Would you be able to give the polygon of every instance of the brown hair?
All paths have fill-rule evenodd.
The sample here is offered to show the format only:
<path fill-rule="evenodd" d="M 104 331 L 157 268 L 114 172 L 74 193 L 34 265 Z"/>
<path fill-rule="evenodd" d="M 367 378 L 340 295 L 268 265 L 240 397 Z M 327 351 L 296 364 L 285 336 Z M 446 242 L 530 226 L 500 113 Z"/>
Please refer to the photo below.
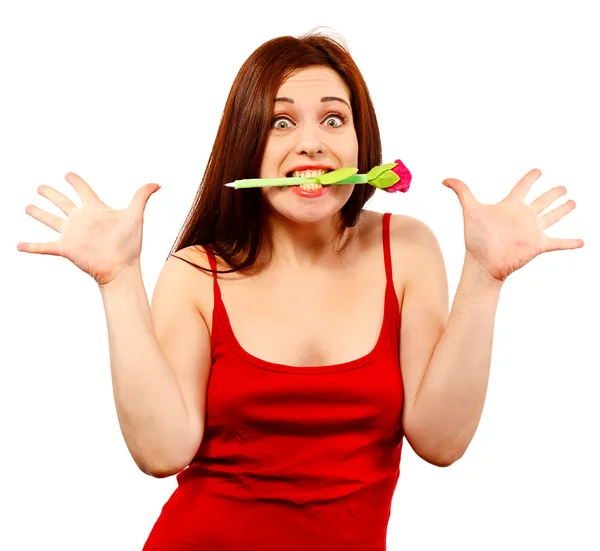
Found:
<path fill-rule="evenodd" d="M 190 246 L 200 245 L 211 250 L 233 268 L 222 273 L 249 270 L 256 260 L 260 249 L 262 230 L 261 192 L 259 188 L 236 190 L 223 185 L 234 180 L 258 177 L 273 114 L 273 101 L 282 82 L 294 71 L 313 66 L 328 66 L 339 74 L 349 89 L 354 122 L 358 143 L 358 173 L 364 173 L 381 163 L 381 145 L 379 129 L 369 92 L 361 73 L 344 45 L 332 38 L 321 34 L 309 32 L 301 37 L 283 36 L 268 41 L 255 50 L 240 68 L 229 94 L 204 176 L 186 220 L 170 253 Z M 372 186 L 356 185 L 348 202 L 342 207 L 340 232 L 355 225 L 365 204 L 375 191 Z"/>

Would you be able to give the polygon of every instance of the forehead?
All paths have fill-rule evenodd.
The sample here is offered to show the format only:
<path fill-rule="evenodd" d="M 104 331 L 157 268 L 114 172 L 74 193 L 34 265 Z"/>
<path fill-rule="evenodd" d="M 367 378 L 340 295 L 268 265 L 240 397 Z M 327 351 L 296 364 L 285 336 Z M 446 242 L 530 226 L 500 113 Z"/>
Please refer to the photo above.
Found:
<path fill-rule="evenodd" d="M 318 97 L 319 101 L 322 96 L 338 96 L 350 102 L 350 96 L 348 88 L 338 73 L 329 67 L 323 67 L 319 66 L 302 69 L 294 72 L 284 81 L 277 92 L 277 96 L 285 96 L 293 98 L 309 97 L 313 95 Z"/>

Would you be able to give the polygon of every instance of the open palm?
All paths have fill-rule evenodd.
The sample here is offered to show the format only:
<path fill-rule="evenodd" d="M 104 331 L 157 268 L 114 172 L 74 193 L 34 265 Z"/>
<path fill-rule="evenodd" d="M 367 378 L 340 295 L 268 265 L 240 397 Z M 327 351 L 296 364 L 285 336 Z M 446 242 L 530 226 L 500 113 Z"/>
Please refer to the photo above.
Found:
<path fill-rule="evenodd" d="M 555 187 L 542 194 L 529 205 L 525 203 L 525 198 L 534 183 L 541 175 L 540 169 L 533 169 L 520 180 L 503 200 L 496 204 L 483 204 L 478 202 L 469 189 L 462 181 L 455 179 L 447 179 L 443 182 L 457 194 L 463 210 L 466 253 L 481 265 L 496 280 L 503 281 L 512 273 L 525 265 L 538 255 L 550 251 L 581 248 L 585 243 L 580 239 L 549 238 L 543 231 L 560 220 L 576 207 L 575 203 L 572 199 L 541 216 L 540 214 L 568 191 L 564 186 Z"/>
<path fill-rule="evenodd" d="M 95 279 L 99 285 L 103 285 L 111 281 L 125 268 L 138 262 L 141 253 L 142 239 L 143 213 L 150 195 L 161 187 L 156 184 L 147 184 L 139 189 L 126 209 L 114 210 L 101 201 L 89 185 L 75 173 L 70 172 L 64 177 L 75 189 L 83 204 L 79 207 L 63 194 L 49 186 L 40 186 L 37 191 L 59 208 L 68 218 L 62 218 L 32 205 L 27 206 L 26 213 L 59 233 L 59 237 L 56 241 L 41 243 L 19 243 L 17 247 L 20 251 L 38 254 L 46 254 L 64 257 Z"/>

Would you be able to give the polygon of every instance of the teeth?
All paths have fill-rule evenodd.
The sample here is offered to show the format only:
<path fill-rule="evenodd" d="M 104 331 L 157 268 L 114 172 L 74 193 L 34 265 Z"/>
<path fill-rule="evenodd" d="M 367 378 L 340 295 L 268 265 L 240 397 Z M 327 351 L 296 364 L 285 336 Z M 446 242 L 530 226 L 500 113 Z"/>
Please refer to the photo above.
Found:
<path fill-rule="evenodd" d="M 315 178 L 329 172 L 329 170 L 321 169 L 316 170 L 294 171 L 292 176 L 296 178 Z"/>
<path fill-rule="evenodd" d="M 308 184 L 302 184 L 298 187 L 303 190 L 308 191 L 313 191 L 322 188 L 322 184 L 310 183 Z"/>
<path fill-rule="evenodd" d="M 323 175 L 330 171 L 329 169 L 320 169 L 316 170 L 293 171 L 292 177 L 297 178 L 316 178 Z M 297 187 L 305 191 L 314 191 L 322 188 L 322 184 L 312 183 L 302 184 Z"/>

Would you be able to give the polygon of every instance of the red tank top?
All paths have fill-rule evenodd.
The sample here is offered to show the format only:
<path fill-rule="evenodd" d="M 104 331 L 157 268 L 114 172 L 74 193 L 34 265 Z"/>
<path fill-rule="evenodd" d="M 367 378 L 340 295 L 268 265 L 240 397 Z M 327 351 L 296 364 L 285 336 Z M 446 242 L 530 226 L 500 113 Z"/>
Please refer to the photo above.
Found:
<path fill-rule="evenodd" d="M 342 364 L 304 367 L 290 366 L 268 362 L 251 355 L 240 346 L 232 330 L 215 274 L 212 340 L 212 363 L 207 392 L 205 433 L 200 448 L 190 465 L 177 475 L 178 486 L 163 508 L 143 551 L 384 551 L 392 498 L 398 479 L 403 435 L 401 425 L 403 390 L 399 360 L 400 314 L 392 277 L 389 235 L 390 213 L 383 216 L 383 255 L 387 281 L 380 335 L 374 348 L 365 356 Z M 215 258 L 209 254 L 211 269 L 216 270 Z"/>

